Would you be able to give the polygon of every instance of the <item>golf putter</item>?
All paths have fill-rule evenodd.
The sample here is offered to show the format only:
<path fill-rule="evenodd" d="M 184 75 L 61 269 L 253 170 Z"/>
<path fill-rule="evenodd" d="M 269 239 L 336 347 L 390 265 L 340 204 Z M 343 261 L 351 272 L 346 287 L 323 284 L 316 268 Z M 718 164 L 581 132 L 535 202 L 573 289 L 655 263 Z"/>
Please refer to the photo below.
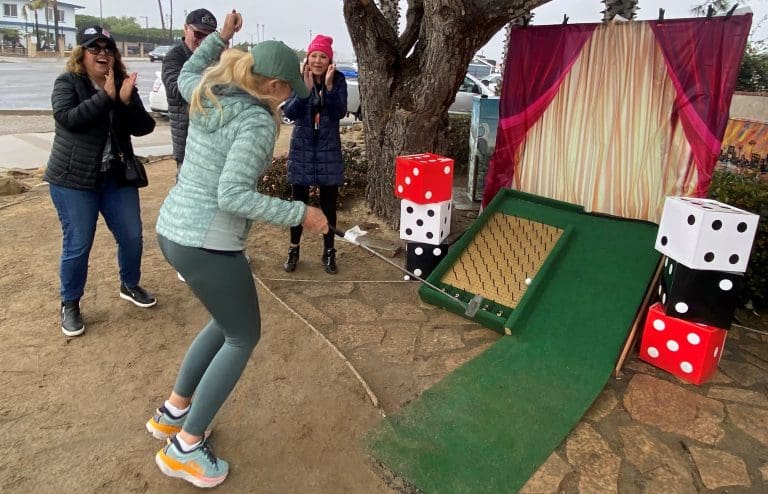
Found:
<path fill-rule="evenodd" d="M 357 240 L 368 232 L 359 228 L 359 226 L 355 226 L 343 232 L 334 226 L 328 225 L 330 230 L 337 236 L 349 242 L 362 248 L 397 269 L 423 284 L 431 288 L 448 296 L 464 308 L 464 314 L 468 317 L 474 317 L 476 314 L 482 302 L 482 297 L 478 294 L 473 297 L 468 304 L 466 304 L 452 296 L 443 289 L 433 284 L 390 260 L 366 245 Z"/>

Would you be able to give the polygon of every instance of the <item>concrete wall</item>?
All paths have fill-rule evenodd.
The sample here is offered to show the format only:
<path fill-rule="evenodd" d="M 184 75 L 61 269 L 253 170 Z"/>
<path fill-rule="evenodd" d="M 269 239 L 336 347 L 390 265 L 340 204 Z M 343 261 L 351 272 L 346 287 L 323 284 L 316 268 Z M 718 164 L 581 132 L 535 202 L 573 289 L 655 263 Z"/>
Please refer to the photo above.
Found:
<path fill-rule="evenodd" d="M 760 122 L 768 124 L 768 95 L 761 95 L 754 93 L 746 93 L 736 92 L 733 97 L 730 109 L 730 118 L 737 119 L 747 120 L 755 122 Z"/>

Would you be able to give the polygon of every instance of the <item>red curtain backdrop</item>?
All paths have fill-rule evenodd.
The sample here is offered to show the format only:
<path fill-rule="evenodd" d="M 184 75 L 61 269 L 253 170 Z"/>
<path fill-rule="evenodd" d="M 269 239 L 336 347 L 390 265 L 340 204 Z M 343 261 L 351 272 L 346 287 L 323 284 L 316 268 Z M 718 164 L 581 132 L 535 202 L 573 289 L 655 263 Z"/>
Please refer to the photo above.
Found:
<path fill-rule="evenodd" d="M 752 14 L 724 18 L 670 20 L 662 23 L 650 22 L 656 39 L 666 61 L 668 72 L 677 92 L 675 113 L 679 115 L 685 133 L 693 152 L 699 177 L 695 196 L 702 197 L 706 195 L 721 147 L 721 142 L 728 120 L 729 110 L 752 20 Z"/>
<path fill-rule="evenodd" d="M 598 24 L 580 24 L 576 25 L 538 26 L 534 28 L 516 27 L 510 33 L 499 110 L 500 117 L 495 150 L 484 181 L 483 206 L 487 205 L 499 189 L 510 184 L 517 164 L 518 151 L 529 129 L 542 115 L 556 94 L 564 77 L 572 66 L 583 46 Z"/>
<path fill-rule="evenodd" d="M 752 18 L 750 14 L 727 18 L 666 20 L 662 23 L 650 22 L 677 93 L 675 107 L 670 110 L 670 118 L 679 119 L 692 149 L 699 180 L 695 194 L 700 197 L 706 194 L 728 119 L 728 112 Z M 543 114 L 559 90 L 561 82 L 572 66 L 583 46 L 599 24 L 518 27 L 511 31 L 500 105 L 500 118 L 495 151 L 485 178 L 483 205 L 487 205 L 501 187 L 510 187 L 518 163 L 520 149 L 529 130 Z"/>

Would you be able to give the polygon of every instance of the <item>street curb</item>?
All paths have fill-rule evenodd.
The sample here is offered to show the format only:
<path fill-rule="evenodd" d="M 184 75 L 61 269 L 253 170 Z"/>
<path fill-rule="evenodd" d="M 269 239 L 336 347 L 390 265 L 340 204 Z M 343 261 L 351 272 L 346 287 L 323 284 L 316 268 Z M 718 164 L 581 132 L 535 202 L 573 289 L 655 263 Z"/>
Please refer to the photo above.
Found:
<path fill-rule="evenodd" d="M 52 115 L 52 110 L 40 109 L 37 110 L 33 109 L 0 109 L 0 115 L 14 115 L 25 116 L 48 115 Z"/>

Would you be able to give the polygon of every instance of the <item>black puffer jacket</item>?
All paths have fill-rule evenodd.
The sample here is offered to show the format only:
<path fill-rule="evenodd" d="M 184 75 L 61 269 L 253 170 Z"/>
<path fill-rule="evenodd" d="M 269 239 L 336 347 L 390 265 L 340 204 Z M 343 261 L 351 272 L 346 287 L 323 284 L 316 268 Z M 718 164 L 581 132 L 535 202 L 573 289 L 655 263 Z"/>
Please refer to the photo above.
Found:
<path fill-rule="evenodd" d="M 103 153 L 110 127 L 110 108 L 113 112 L 112 130 L 122 152 L 127 155 L 134 154 L 130 135 L 139 136 L 149 134 L 155 128 L 155 122 L 145 109 L 135 88 L 130 104 L 125 106 L 122 102 L 113 102 L 104 91 L 97 91 L 87 76 L 67 71 L 56 79 L 52 95 L 53 116 L 55 121 L 55 134 L 52 148 L 44 179 L 50 183 L 66 187 L 85 190 L 97 187 Z M 123 81 L 116 81 L 117 92 Z"/>
<path fill-rule="evenodd" d="M 164 59 L 162 67 L 161 78 L 165 87 L 171 131 L 174 159 L 179 163 L 183 162 L 185 154 L 185 146 L 188 130 L 189 114 L 188 103 L 181 95 L 178 88 L 177 79 L 185 62 L 191 57 L 192 51 L 182 42 L 168 51 Z"/>

